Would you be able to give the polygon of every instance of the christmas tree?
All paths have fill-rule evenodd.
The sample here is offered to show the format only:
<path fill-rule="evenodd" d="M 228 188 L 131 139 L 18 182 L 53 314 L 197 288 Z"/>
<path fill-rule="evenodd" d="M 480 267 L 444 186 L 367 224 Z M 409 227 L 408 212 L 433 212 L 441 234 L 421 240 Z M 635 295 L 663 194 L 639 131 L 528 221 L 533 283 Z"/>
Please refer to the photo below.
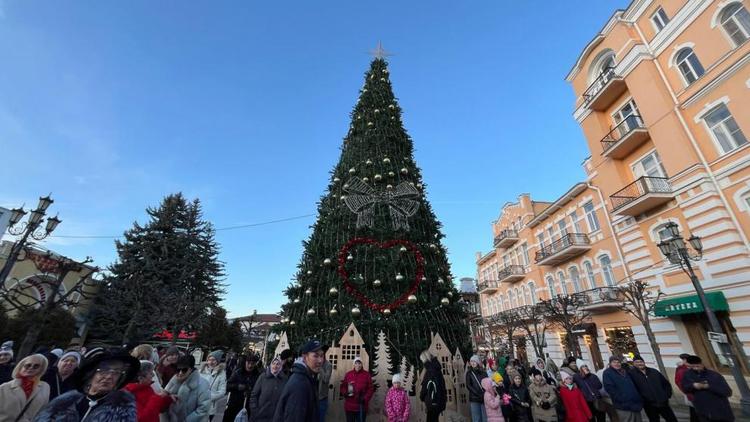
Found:
<path fill-rule="evenodd" d="M 390 344 L 390 362 L 400 362 L 404 356 L 411 362 L 418 362 L 419 353 L 428 347 L 433 333 L 440 333 L 450 348 L 466 354 L 471 351 L 466 316 L 453 283 L 440 225 L 427 200 L 420 170 L 414 161 L 412 142 L 402 124 L 400 107 L 392 91 L 387 62 L 379 54 L 372 62 L 351 117 L 351 123 L 343 144 L 339 161 L 332 173 L 329 186 L 318 207 L 318 219 L 308 240 L 303 242 L 304 251 L 294 283 L 285 290 L 289 302 L 282 306 L 282 322 L 277 329 L 288 333 L 292 348 L 312 337 L 330 343 L 339 339 L 349 323 L 354 322 L 364 339 L 368 352 L 372 357 L 380 330 L 385 333 Z"/>

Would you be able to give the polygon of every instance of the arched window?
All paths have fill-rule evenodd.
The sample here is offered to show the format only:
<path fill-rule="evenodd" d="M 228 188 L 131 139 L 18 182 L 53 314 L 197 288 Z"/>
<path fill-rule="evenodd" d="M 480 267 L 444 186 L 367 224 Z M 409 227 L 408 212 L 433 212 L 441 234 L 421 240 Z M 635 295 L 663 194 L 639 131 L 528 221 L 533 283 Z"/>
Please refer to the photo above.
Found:
<path fill-rule="evenodd" d="M 522 291 L 521 291 L 517 288 L 516 287 L 515 292 L 518 304 L 518 306 L 521 306 L 526 304 L 525 302 L 525 298 Z"/>
<path fill-rule="evenodd" d="M 548 276 L 546 279 L 551 299 L 556 297 L 558 295 L 556 291 L 554 278 L 552 276 Z"/>
<path fill-rule="evenodd" d="M 574 291 L 577 293 L 581 292 L 580 275 L 577 267 L 570 267 L 569 269 L 569 273 L 571 281 L 573 285 Z"/>
<path fill-rule="evenodd" d="M 675 63 L 681 73 L 686 84 L 689 85 L 702 76 L 706 72 L 694 52 L 691 47 L 685 47 L 678 52 L 675 57 Z"/>
<path fill-rule="evenodd" d="M 606 286 L 610 286 L 610 287 L 615 285 L 615 281 L 610 259 L 608 255 L 603 255 L 599 257 L 599 263 L 602 268 L 602 272 L 604 280 Z"/>
<path fill-rule="evenodd" d="M 508 290 L 508 298 L 509 304 L 511 309 L 515 307 L 517 302 L 516 301 L 515 295 L 514 295 L 512 290 Z"/>
<path fill-rule="evenodd" d="M 565 275 L 563 271 L 559 271 L 558 273 L 558 277 L 560 281 L 561 289 L 561 293 L 566 296 L 568 295 L 568 291 L 567 286 Z"/>
<path fill-rule="evenodd" d="M 729 5 L 721 12 L 720 21 L 724 30 L 736 46 L 743 44 L 750 36 L 750 14 L 744 6 L 740 2 L 736 2 Z"/>
<path fill-rule="evenodd" d="M 536 305 L 538 301 L 537 297 L 536 288 L 534 282 L 529 282 L 527 286 L 528 286 L 529 291 L 530 295 L 530 304 L 535 305 Z"/>
<path fill-rule="evenodd" d="M 596 286 L 594 274 L 593 269 L 591 262 L 587 261 L 583 264 L 585 269 L 587 278 L 589 285 L 589 289 L 594 289 Z"/>
<path fill-rule="evenodd" d="M 502 294 L 501 293 L 498 297 L 499 312 L 504 310 L 504 298 Z"/>

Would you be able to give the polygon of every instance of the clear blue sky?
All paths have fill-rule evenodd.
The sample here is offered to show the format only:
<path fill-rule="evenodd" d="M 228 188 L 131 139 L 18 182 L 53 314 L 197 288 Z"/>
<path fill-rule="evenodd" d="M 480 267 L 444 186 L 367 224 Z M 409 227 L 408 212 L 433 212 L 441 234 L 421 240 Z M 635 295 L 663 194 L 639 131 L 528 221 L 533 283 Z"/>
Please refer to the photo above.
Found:
<path fill-rule="evenodd" d="M 580 51 L 617 8 L 627 6 L 627 1 L 578 0 L 561 2 L 491 1 L 309 1 L 287 2 L 235 1 L 66 1 L 0 0 L 0 207 L 36 203 L 37 196 L 51 192 L 56 200 L 50 211 L 61 213 L 60 235 L 119 235 L 136 220 L 145 221 L 144 207 L 158 204 L 163 196 L 176 190 L 203 200 L 206 217 L 218 227 L 260 222 L 314 213 L 334 165 L 370 58 L 366 53 L 379 41 L 396 55 L 390 58 L 391 76 L 428 190 L 428 197 L 444 227 L 454 275 L 475 276 L 475 251 L 488 251 L 492 241 L 490 222 L 498 216 L 501 205 L 525 191 L 542 200 L 554 199 L 584 176 L 579 163 L 588 155 L 581 132 L 572 116 L 574 97 L 564 78 Z M 301 241 L 309 235 L 314 216 L 304 219 L 217 234 L 230 285 L 224 303 L 232 315 L 277 311 L 301 253 Z M 115 259 L 112 239 L 48 239 L 49 248 L 74 257 L 93 256 L 101 267 Z"/>

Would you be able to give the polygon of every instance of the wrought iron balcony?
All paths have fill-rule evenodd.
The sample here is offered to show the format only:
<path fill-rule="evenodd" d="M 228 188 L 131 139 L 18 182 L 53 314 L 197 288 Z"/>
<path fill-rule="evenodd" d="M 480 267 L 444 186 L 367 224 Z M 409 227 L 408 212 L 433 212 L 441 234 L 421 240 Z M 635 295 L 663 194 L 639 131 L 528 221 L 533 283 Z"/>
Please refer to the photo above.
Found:
<path fill-rule="evenodd" d="M 513 283 L 517 281 L 522 280 L 525 276 L 525 270 L 524 266 L 520 265 L 510 265 L 498 271 L 498 281 L 500 282 Z"/>
<path fill-rule="evenodd" d="M 601 73 L 586 90 L 583 94 L 584 101 L 584 105 L 590 109 L 596 111 L 602 111 L 608 107 L 628 89 L 623 78 L 615 73 L 615 67 L 607 67 Z"/>
<path fill-rule="evenodd" d="M 645 142 L 649 137 L 649 133 L 639 115 L 630 115 L 612 129 L 601 141 L 603 148 L 602 155 L 613 159 L 620 159 L 624 158 Z"/>
<path fill-rule="evenodd" d="M 622 306 L 623 299 L 617 287 L 599 287 L 579 293 L 584 303 L 581 307 L 581 309 L 592 313 L 606 313 L 618 310 Z"/>
<path fill-rule="evenodd" d="M 540 250 L 536 252 L 535 260 L 538 265 L 548 265 L 553 266 L 569 260 L 586 252 L 591 249 L 590 240 L 586 234 L 578 233 L 566 233 L 561 238 L 548 245 L 544 246 Z"/>
<path fill-rule="evenodd" d="M 486 280 L 481 282 L 477 283 L 477 289 L 478 293 L 483 294 L 491 294 L 498 290 L 498 285 L 497 281 L 493 280 Z"/>
<path fill-rule="evenodd" d="M 668 179 L 663 177 L 659 177 L 643 176 L 614 194 L 610 196 L 612 207 L 612 212 L 623 215 L 636 216 L 672 200 L 674 196 L 671 185 Z"/>
<path fill-rule="evenodd" d="M 506 248 L 513 245 L 519 239 L 518 234 L 516 230 L 508 229 L 503 229 L 494 239 L 494 246 L 500 248 Z"/>

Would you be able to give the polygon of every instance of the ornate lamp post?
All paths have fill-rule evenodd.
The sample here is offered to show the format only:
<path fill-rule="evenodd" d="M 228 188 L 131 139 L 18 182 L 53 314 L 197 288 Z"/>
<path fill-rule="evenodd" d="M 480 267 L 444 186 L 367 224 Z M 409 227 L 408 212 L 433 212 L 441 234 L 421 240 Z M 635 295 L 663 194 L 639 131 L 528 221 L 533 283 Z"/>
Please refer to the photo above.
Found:
<path fill-rule="evenodd" d="M 30 237 L 35 240 L 40 241 L 49 236 L 62 221 L 56 216 L 52 217 L 46 219 L 46 226 L 42 228 L 47 208 L 54 202 L 49 195 L 45 197 L 40 197 L 37 208 L 32 211 L 26 222 L 21 223 L 22 218 L 28 213 L 21 207 L 12 210 L 9 222 L 8 232 L 13 235 L 22 237 L 13 244 L 9 255 L 4 265 L 0 271 L 0 287 L 4 284 L 25 245 Z"/>
<path fill-rule="evenodd" d="M 718 333 L 725 333 L 709 303 L 702 287 L 690 261 L 698 261 L 702 258 L 703 248 L 702 242 L 700 237 L 692 235 L 685 241 L 681 235 L 677 223 L 670 222 L 665 225 L 670 237 L 657 244 L 662 254 L 673 264 L 679 264 L 681 268 L 689 277 L 706 314 L 712 331 Z M 737 358 L 732 352 L 730 345 L 726 342 L 720 342 L 719 345 L 723 355 L 730 361 L 730 368 L 741 395 L 740 402 L 743 414 L 750 415 L 750 389 L 740 367 L 737 363 Z M 693 252 L 689 251 L 687 243 L 692 247 Z"/>

